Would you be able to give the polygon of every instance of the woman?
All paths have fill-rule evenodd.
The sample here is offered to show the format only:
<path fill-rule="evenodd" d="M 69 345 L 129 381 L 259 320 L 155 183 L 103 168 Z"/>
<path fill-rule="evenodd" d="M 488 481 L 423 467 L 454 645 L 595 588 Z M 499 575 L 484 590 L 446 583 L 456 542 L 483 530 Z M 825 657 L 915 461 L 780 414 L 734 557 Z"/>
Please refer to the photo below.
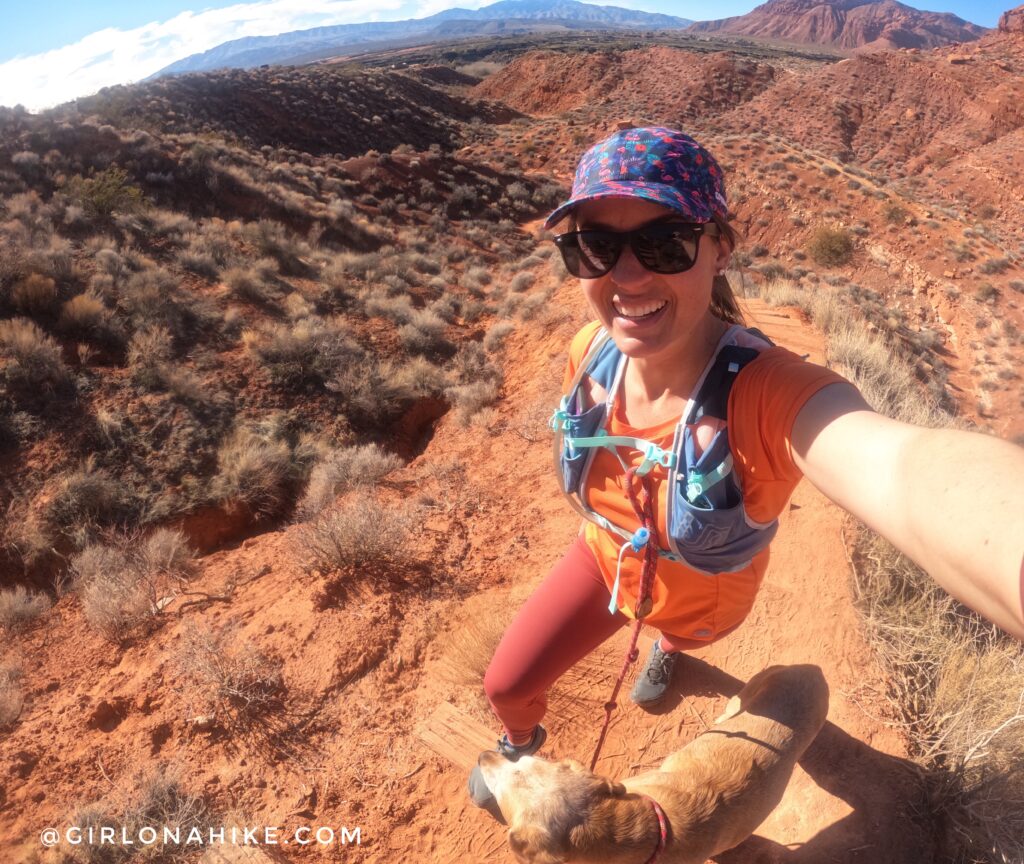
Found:
<path fill-rule="evenodd" d="M 563 488 L 588 520 L 578 539 L 509 624 L 485 676 L 485 691 L 505 732 L 497 747 L 510 760 L 538 751 L 544 741 L 545 692 L 560 675 L 638 614 L 662 632 L 637 679 L 632 701 L 648 707 L 664 697 L 678 652 L 710 644 L 735 629 L 749 613 L 764 574 L 779 515 L 801 476 L 911 557 L 949 592 L 1017 637 L 1024 638 L 1024 450 L 981 434 L 918 428 L 876 415 L 852 384 L 745 329 L 724 272 L 734 245 L 721 169 L 704 147 L 680 132 L 657 127 L 622 130 L 588 150 L 577 167 L 571 198 L 552 213 L 545 227 L 568 223 L 556 240 L 569 272 L 578 277 L 596 320 L 582 329 L 572 342 L 557 425 L 565 444 L 559 451 Z M 630 467 L 651 489 L 657 568 L 645 607 L 637 611 L 643 542 L 637 517 L 626 495 Z M 476 769 L 470 778 L 470 795 L 479 806 L 492 807 L 493 798 Z"/>

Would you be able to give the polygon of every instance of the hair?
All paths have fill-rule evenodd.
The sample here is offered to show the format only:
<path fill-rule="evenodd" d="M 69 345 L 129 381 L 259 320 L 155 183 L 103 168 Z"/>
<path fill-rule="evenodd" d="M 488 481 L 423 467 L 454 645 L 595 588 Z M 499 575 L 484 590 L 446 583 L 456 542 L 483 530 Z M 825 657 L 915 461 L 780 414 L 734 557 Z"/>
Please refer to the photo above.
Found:
<path fill-rule="evenodd" d="M 712 287 L 712 296 L 710 306 L 711 313 L 716 317 L 728 323 L 745 326 L 746 322 L 738 303 L 734 292 L 726 276 L 723 274 L 714 276 Z M 738 234 L 725 218 L 715 214 L 712 218 L 720 233 L 723 240 L 728 244 L 730 252 L 734 250 L 738 241 Z"/>
<path fill-rule="evenodd" d="M 712 295 L 709 309 L 714 316 L 727 323 L 746 326 L 746 322 L 738 303 L 734 292 L 725 274 L 714 276 L 712 286 Z M 713 214 L 712 218 L 720 233 L 722 239 L 728 244 L 730 252 L 734 251 L 739 239 L 738 233 L 727 220 L 717 214 Z M 575 231 L 578 226 L 574 212 L 567 214 L 569 231 Z"/>

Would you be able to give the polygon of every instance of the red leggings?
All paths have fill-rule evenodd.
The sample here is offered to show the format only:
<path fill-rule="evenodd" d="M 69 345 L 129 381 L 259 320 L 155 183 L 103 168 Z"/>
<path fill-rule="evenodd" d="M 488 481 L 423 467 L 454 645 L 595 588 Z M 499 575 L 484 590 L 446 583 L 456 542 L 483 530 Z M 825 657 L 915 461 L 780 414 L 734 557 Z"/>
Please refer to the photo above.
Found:
<path fill-rule="evenodd" d="M 547 708 L 546 690 L 565 672 L 631 620 L 617 610 L 614 614 L 608 612 L 610 594 L 593 555 L 581 534 L 540 585 L 523 605 L 503 635 L 484 677 L 484 688 L 493 711 L 502 724 L 511 744 L 528 743 Z M 709 643 L 662 634 L 661 648 L 668 652 L 704 647 Z"/>

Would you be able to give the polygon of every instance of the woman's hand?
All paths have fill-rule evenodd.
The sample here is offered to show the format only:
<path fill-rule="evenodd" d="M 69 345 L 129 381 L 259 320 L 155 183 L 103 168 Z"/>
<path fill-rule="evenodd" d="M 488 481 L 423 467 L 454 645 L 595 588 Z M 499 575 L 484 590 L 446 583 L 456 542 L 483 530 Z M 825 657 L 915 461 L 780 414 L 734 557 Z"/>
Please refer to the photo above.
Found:
<path fill-rule="evenodd" d="M 1024 449 L 981 433 L 923 428 L 891 420 L 872 411 L 853 385 L 835 384 L 821 389 L 800 411 L 793 426 L 791 443 L 794 462 L 820 491 L 892 543 L 914 561 L 953 596 L 1019 639 L 1024 640 Z"/>

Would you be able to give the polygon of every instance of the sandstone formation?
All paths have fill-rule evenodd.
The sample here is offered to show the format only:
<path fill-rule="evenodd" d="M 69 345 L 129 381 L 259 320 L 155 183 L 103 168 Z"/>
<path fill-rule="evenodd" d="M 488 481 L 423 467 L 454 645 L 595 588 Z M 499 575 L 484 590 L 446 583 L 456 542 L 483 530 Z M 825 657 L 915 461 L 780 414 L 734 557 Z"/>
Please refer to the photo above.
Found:
<path fill-rule="evenodd" d="M 829 3 L 818 0 L 769 0 L 746 15 L 697 23 L 686 29 L 690 32 L 722 33 L 773 38 L 787 41 L 831 45 L 846 49 L 865 48 L 926 48 L 979 39 L 987 30 L 952 15 L 920 11 L 894 1 L 866 2 L 859 0 L 835 0 Z"/>

